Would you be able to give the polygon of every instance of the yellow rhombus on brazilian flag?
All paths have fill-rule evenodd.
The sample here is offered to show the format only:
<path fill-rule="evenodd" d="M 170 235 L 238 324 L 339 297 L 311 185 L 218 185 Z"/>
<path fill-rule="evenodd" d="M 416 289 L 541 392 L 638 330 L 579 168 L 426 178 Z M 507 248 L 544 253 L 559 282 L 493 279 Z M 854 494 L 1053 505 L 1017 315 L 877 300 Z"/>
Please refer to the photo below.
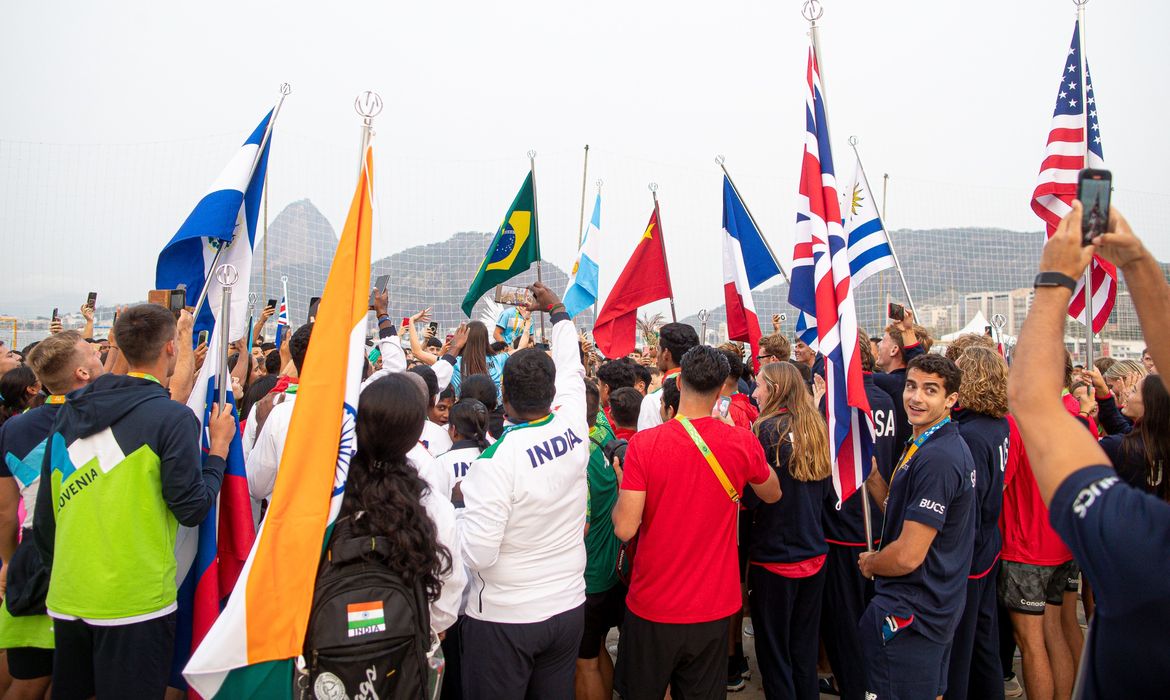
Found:
<path fill-rule="evenodd" d="M 515 198 L 495 236 L 462 304 L 462 309 L 466 315 L 470 316 L 476 302 L 493 288 L 529 269 L 532 263 L 540 259 L 540 252 L 533 178 L 530 171 Z"/>

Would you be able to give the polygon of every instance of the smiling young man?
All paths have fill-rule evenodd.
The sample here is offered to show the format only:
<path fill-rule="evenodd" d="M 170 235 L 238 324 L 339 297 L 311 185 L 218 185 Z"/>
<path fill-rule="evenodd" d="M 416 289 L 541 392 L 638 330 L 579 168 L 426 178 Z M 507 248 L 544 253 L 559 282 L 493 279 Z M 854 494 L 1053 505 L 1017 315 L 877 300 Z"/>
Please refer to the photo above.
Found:
<path fill-rule="evenodd" d="M 903 401 L 912 431 L 912 442 L 906 447 L 891 478 L 880 551 L 860 553 L 858 563 L 863 575 L 874 578 L 875 594 L 860 622 L 861 642 L 866 665 L 866 695 L 876 700 L 941 696 L 946 689 L 950 644 L 962 611 L 975 534 L 975 470 L 972 456 L 950 414 L 958 399 L 962 374 L 953 361 L 938 355 L 924 355 L 911 361 L 907 369 Z"/>

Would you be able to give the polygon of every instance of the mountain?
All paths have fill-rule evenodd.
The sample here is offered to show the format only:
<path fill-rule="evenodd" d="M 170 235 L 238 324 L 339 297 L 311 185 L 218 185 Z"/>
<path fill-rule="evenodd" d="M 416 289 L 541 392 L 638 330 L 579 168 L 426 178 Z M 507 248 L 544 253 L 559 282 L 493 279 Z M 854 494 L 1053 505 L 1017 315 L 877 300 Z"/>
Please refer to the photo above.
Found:
<path fill-rule="evenodd" d="M 429 306 L 433 317 L 444 331 L 449 331 L 465 319 L 460 308 L 470 280 L 474 278 L 493 234 L 477 232 L 459 232 L 444 242 L 415 246 L 375 261 L 372 266 L 372 282 L 382 273 L 390 276 L 388 287 L 392 316 L 410 315 Z M 264 239 L 256 242 L 252 278 L 260 307 L 269 298 L 279 298 L 281 291 L 281 275 L 288 276 L 290 319 L 294 326 L 304 322 L 311 297 L 318 296 L 324 288 L 338 239 L 337 233 L 315 206 L 307 199 L 289 204 L 269 225 L 267 292 L 263 291 Z M 556 290 L 567 286 L 568 276 L 553 264 L 545 262 L 542 267 L 543 280 Z M 534 268 L 510 282 L 516 285 L 527 285 L 537 279 Z M 479 319 L 486 304 L 482 300 L 475 309 L 474 318 Z M 578 318 L 585 324 L 592 323 L 586 314 Z"/>
<path fill-rule="evenodd" d="M 891 236 L 922 323 L 936 336 L 955 331 L 971 320 L 975 304 L 964 304 L 964 296 L 981 292 L 1007 292 L 1031 287 L 1045 239 L 1044 232 L 1016 232 L 999 229 L 975 228 L 891 232 Z M 855 304 L 860 328 L 874 336 L 886 325 L 886 305 L 888 301 L 905 304 L 906 296 L 896 270 L 887 270 L 870 278 L 856 291 Z M 752 292 L 757 313 L 765 332 L 770 332 L 772 315 L 782 313 L 787 315 L 780 328 L 791 337 L 795 327 L 796 311 L 787 303 L 788 287 L 781 279 L 779 284 Z M 1138 339 L 1140 334 L 1133 306 L 1122 282 L 1114 312 L 1104 334 L 1119 339 Z M 706 328 L 723 338 L 726 318 L 724 306 L 711 309 Z M 1019 317 L 1010 319 L 1009 335 L 1018 333 Z M 696 327 L 701 325 L 696 313 L 681 320 Z"/>

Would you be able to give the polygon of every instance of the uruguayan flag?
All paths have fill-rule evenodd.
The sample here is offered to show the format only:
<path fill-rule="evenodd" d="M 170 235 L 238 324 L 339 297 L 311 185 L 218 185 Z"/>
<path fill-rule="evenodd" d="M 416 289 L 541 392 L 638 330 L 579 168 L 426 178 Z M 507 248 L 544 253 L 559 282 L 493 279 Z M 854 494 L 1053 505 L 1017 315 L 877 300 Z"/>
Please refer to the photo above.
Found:
<path fill-rule="evenodd" d="M 567 313 L 572 317 L 596 303 L 598 294 L 599 269 L 598 265 L 600 238 L 600 207 L 601 201 L 599 192 L 596 198 L 592 216 L 586 229 L 576 261 L 573 266 L 570 281 L 563 298 Z"/>
<path fill-rule="evenodd" d="M 843 192 L 845 199 L 843 208 L 852 288 L 856 289 L 865 279 L 881 271 L 896 266 L 889 240 L 885 231 L 875 202 L 858 158 L 855 162 L 853 184 Z"/>
<path fill-rule="evenodd" d="M 215 181 L 159 255 L 156 271 L 156 289 L 173 289 L 185 284 L 187 306 L 194 306 L 205 285 L 210 282 L 208 297 L 195 322 L 195 333 L 212 328 L 222 303 L 222 290 L 211 267 L 217 249 L 225 247 L 216 265 L 233 264 L 240 276 L 232 292 L 231 326 L 228 336 L 229 340 L 243 337 L 249 324 L 247 311 L 252 252 L 266 169 L 270 140 L 263 144 L 263 152 L 256 158 L 272 115 L 269 111 Z"/>

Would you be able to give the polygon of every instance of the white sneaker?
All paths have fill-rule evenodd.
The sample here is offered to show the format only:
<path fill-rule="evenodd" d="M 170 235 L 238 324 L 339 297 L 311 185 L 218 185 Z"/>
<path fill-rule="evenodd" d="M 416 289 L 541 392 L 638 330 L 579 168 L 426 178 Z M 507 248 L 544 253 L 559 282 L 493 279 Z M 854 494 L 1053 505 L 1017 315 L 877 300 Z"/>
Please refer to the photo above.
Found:
<path fill-rule="evenodd" d="M 1004 688 L 1005 696 L 1014 698 L 1023 696 L 1024 691 L 1019 681 L 1015 675 L 1009 678 L 1004 680 Z"/>

